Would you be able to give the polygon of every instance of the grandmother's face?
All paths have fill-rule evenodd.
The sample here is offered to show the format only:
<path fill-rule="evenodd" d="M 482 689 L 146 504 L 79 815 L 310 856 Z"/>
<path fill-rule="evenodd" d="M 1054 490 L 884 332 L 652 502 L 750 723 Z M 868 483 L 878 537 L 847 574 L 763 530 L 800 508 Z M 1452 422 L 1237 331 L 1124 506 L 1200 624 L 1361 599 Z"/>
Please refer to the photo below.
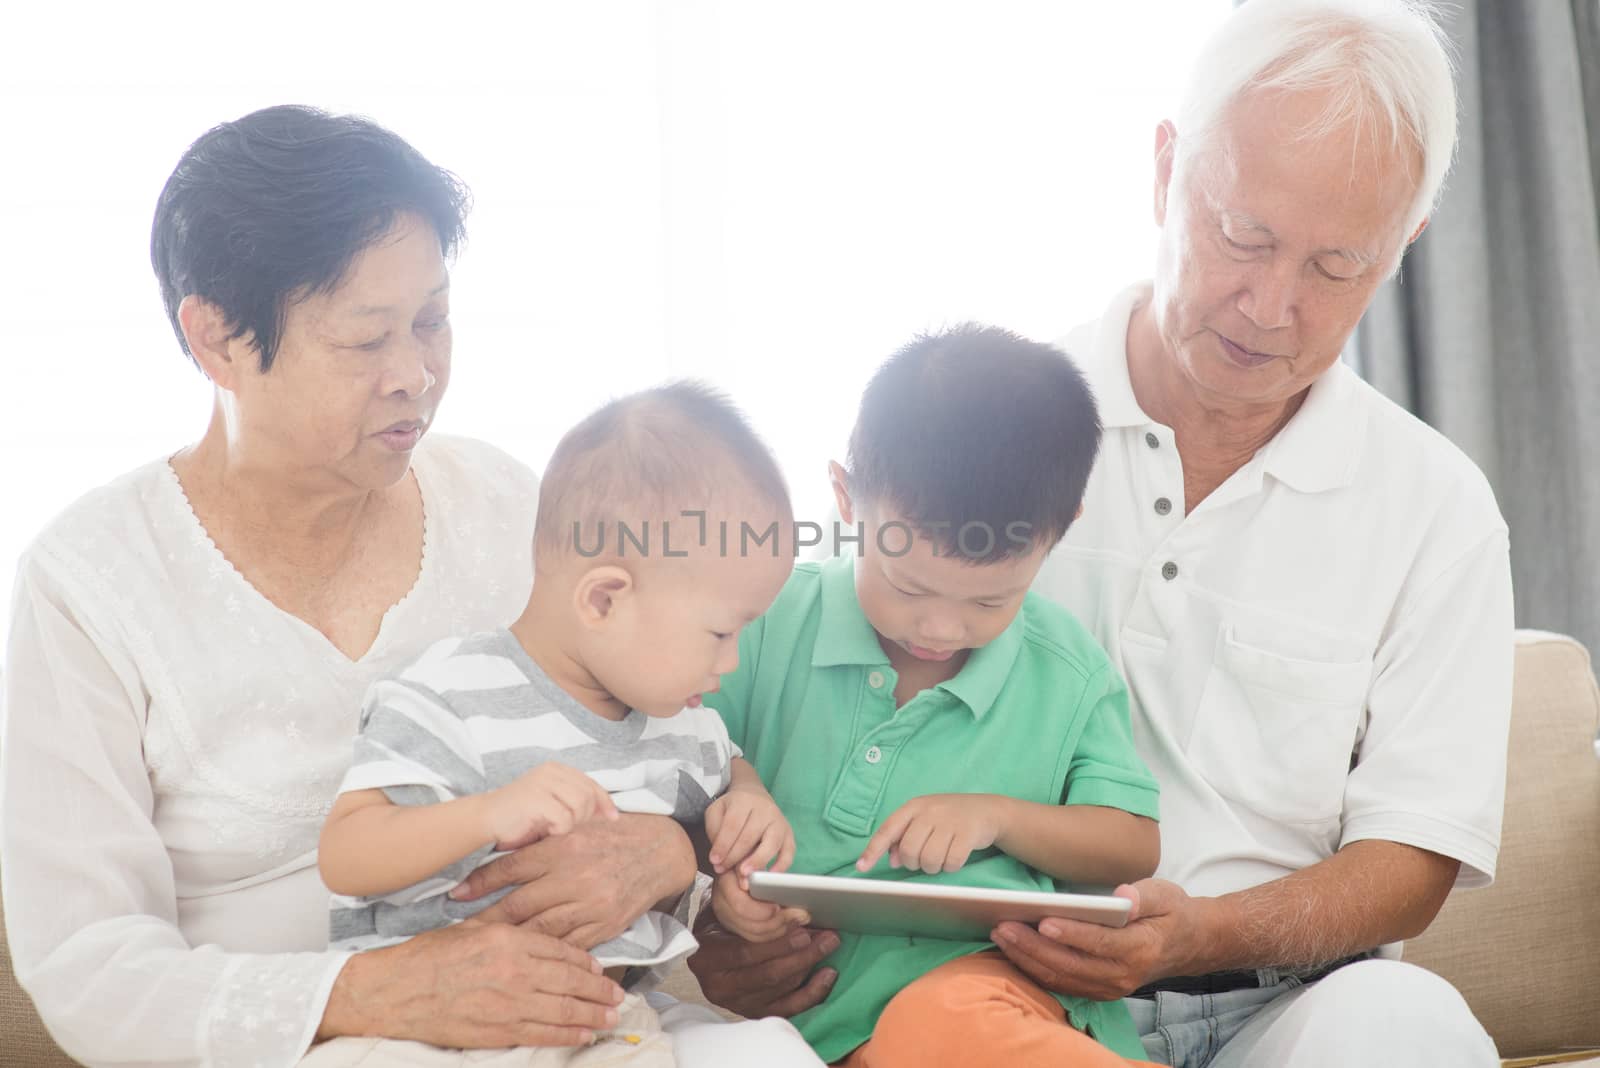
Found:
<path fill-rule="evenodd" d="M 370 489 L 393 484 L 406 474 L 411 453 L 432 420 L 448 382 L 451 352 L 448 277 L 435 230 L 420 217 L 402 216 L 388 234 L 357 256 L 340 285 L 328 294 L 314 294 L 288 307 L 277 358 L 266 374 L 253 373 L 239 391 L 239 414 L 249 431 L 271 442 L 273 453 L 298 468 L 328 471 L 352 485 Z"/>
<path fill-rule="evenodd" d="M 1421 161 L 1417 152 L 1374 142 L 1371 122 L 1364 131 L 1348 127 L 1314 140 L 1300 140 L 1300 133 L 1326 103 L 1318 93 L 1257 93 L 1237 101 L 1210 144 L 1172 169 L 1173 130 L 1165 125 L 1158 134 L 1156 216 L 1161 228 L 1152 306 L 1163 344 L 1204 403 L 1221 408 L 1281 404 L 1302 391 L 1335 361 L 1378 287 L 1403 251 L 1407 218 L 1413 207 Z"/>

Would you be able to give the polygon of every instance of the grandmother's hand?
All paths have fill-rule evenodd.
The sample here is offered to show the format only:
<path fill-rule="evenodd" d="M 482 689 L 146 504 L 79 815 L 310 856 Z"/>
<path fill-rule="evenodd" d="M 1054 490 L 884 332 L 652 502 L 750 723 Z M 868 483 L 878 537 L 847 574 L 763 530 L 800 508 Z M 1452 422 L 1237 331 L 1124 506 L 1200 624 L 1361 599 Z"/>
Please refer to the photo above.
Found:
<path fill-rule="evenodd" d="M 589 954 L 547 935 L 507 925 L 470 922 L 421 934 L 401 944 L 357 954 L 347 963 L 333 986 L 316 1039 L 348 1035 L 408 1039 L 446 1048 L 495 1048 L 525 1046 L 576 1046 L 590 1043 L 595 1031 L 617 1025 L 621 988 L 601 974 L 599 965 Z"/>
<path fill-rule="evenodd" d="M 522 925 L 587 950 L 619 935 L 639 916 L 659 903 L 675 899 L 693 884 L 696 867 L 693 846 L 681 826 L 669 817 L 625 814 L 617 822 L 589 821 L 563 836 L 548 838 L 524 847 L 479 868 L 450 896 L 458 900 L 474 900 L 513 884 L 519 887 L 474 917 L 484 922 Z"/>

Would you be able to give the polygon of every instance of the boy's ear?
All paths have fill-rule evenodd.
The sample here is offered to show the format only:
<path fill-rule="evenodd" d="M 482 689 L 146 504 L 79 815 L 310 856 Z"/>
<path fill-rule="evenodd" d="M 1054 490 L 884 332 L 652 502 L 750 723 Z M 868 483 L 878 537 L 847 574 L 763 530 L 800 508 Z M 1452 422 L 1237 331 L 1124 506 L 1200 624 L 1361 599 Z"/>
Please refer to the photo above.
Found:
<path fill-rule="evenodd" d="M 848 487 L 848 474 L 838 461 L 829 461 L 830 482 L 838 513 L 842 522 L 848 526 L 856 521 L 853 516 L 854 506 Z"/>
<path fill-rule="evenodd" d="M 590 629 L 602 627 L 613 618 L 620 603 L 634 592 L 635 588 L 632 576 L 626 569 L 615 565 L 606 565 L 590 569 L 580 577 L 574 589 L 573 602 L 580 625 Z"/>

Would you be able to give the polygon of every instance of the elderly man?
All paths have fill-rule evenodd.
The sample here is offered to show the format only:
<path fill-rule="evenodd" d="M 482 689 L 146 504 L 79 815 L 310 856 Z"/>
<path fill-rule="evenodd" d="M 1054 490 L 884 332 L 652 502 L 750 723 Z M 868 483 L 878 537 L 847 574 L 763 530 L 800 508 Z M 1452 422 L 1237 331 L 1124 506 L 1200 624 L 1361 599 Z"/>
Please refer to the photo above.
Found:
<path fill-rule="evenodd" d="M 1496 1051 L 1456 991 L 1385 949 L 1426 929 L 1453 886 L 1483 886 L 1493 875 L 1500 828 L 1511 677 L 1511 597 L 1506 528 L 1482 474 L 1449 443 L 1362 383 L 1338 359 L 1362 312 L 1425 224 L 1454 148 L 1456 102 L 1438 29 L 1421 10 L 1400 0 L 1250 0 L 1204 49 L 1180 117 L 1157 128 L 1154 212 L 1161 234 L 1154 281 L 1131 288 L 1065 343 L 1094 383 L 1107 433 L 1082 515 L 1035 585 L 1079 614 L 1128 677 L 1137 745 L 1164 787 L 1161 876 L 1119 891 L 1136 899 L 1136 919 L 1122 931 L 1063 921 L 997 928 L 999 949 L 1049 988 L 1105 999 L 1127 997 L 1150 1057 L 1172 1065 L 1493 1065 Z M 831 935 L 800 933 L 791 945 L 740 948 L 713 941 L 695 966 L 708 991 L 738 1009 L 796 1011 L 826 996 Z"/>

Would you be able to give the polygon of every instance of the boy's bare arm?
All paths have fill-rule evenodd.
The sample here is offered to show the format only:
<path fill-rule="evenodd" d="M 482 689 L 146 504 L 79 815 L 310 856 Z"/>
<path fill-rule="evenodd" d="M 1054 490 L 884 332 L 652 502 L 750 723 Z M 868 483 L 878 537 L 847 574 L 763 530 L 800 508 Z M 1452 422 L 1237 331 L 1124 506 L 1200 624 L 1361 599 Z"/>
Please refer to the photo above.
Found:
<path fill-rule="evenodd" d="M 905 803 L 883 822 L 869 841 L 856 867 L 869 872 L 886 853 L 892 867 L 949 872 L 963 868 L 972 852 L 992 846 L 1057 879 L 1071 882 L 1114 885 L 1149 877 L 1159 861 L 1159 834 L 1156 822 L 1118 809 L 1094 806 L 1040 804 L 997 794 L 928 794 Z"/>
<path fill-rule="evenodd" d="M 325 884 L 336 894 L 365 897 L 393 893 L 428 878 L 494 840 L 488 829 L 483 794 L 428 805 L 406 806 L 393 804 L 380 788 L 349 792 L 339 797 L 323 829 L 319 845 L 318 865 Z"/>
<path fill-rule="evenodd" d="M 1086 805 L 1049 805 L 996 795 L 981 795 L 998 810 L 996 819 L 1000 829 L 994 844 L 1007 854 L 1059 880 L 1083 884 L 1115 886 L 1152 876 L 1160 859 L 1159 825 L 1153 820 L 1115 808 Z"/>

